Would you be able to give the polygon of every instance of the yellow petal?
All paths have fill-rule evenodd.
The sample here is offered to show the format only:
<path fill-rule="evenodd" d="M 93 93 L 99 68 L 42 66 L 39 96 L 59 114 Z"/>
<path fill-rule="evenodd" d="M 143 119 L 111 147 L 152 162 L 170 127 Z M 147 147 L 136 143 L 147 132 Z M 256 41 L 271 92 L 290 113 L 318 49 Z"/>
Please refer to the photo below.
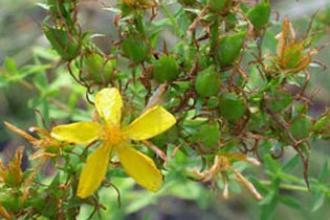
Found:
<path fill-rule="evenodd" d="M 121 116 L 121 110 L 123 105 L 122 98 L 120 94 L 118 89 L 114 88 L 107 88 L 102 90 L 96 94 L 95 103 L 96 108 L 100 116 L 106 120 L 106 122 L 107 122 L 114 126 L 118 126 L 120 124 Z"/>
<path fill-rule="evenodd" d="M 102 135 L 102 131 L 103 127 L 99 124 L 94 122 L 77 122 L 79 123 L 74 123 L 66 125 L 62 125 L 54 127 L 51 132 L 51 136 L 56 139 L 60 141 L 63 141 L 78 144 L 87 144 L 92 142 L 96 140 Z"/>
<path fill-rule="evenodd" d="M 93 153 L 88 156 L 86 163 L 82 170 L 79 181 L 77 192 L 77 196 L 81 198 L 85 198 L 89 196 L 95 192 L 98 189 L 102 182 L 105 176 L 107 169 L 109 160 L 109 156 L 111 148 L 111 147 L 104 145 L 95 150 Z"/>
<path fill-rule="evenodd" d="M 165 131 L 175 124 L 176 120 L 174 116 L 166 110 L 163 108 L 159 106 L 155 106 L 151 108 L 150 108 L 139 117 L 135 120 L 124 130 L 129 138 L 135 140 L 143 140 L 151 138 Z"/>
<path fill-rule="evenodd" d="M 140 152 L 129 146 L 121 146 L 116 149 L 121 163 L 126 172 L 130 176 L 140 185 L 150 191 L 154 192 L 160 189 L 163 181 L 161 172 L 158 170 L 153 160 Z"/>

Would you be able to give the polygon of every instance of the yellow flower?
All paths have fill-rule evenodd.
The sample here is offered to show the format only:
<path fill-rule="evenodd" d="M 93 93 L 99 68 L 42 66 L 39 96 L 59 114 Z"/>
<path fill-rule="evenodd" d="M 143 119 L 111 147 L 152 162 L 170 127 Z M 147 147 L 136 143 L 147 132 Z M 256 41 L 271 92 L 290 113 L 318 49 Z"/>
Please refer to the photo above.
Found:
<path fill-rule="evenodd" d="M 105 120 L 103 124 L 95 122 L 79 122 L 67 125 L 61 125 L 54 128 L 51 133 L 52 137 L 62 141 L 71 142 L 78 144 L 88 144 L 99 139 L 103 143 L 88 157 L 80 177 L 77 193 L 79 197 L 84 198 L 94 193 L 98 188 L 102 182 L 105 176 L 110 155 L 113 152 L 117 153 L 119 159 L 125 171 L 141 186 L 153 192 L 158 190 L 162 184 L 162 174 L 157 168 L 152 159 L 131 147 L 130 140 L 139 141 L 148 139 L 157 135 L 168 129 L 176 123 L 175 117 L 160 106 L 155 106 L 150 108 L 126 127 L 121 127 L 121 112 L 123 105 L 122 97 L 116 88 L 106 88 L 96 94 L 95 103 L 96 109 L 100 117 Z"/>

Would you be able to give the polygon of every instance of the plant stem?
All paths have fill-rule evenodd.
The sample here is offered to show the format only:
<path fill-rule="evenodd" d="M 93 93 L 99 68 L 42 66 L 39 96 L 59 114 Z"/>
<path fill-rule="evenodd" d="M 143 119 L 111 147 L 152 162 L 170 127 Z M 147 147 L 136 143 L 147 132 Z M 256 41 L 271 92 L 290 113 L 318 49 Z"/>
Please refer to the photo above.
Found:
<path fill-rule="evenodd" d="M 282 189 L 296 191 L 305 192 L 309 192 L 309 190 L 306 186 L 302 186 L 289 184 L 280 184 L 279 188 Z M 270 185 L 273 183 L 270 181 L 266 181 L 267 180 L 263 181 L 260 181 L 261 184 L 266 185 Z"/>

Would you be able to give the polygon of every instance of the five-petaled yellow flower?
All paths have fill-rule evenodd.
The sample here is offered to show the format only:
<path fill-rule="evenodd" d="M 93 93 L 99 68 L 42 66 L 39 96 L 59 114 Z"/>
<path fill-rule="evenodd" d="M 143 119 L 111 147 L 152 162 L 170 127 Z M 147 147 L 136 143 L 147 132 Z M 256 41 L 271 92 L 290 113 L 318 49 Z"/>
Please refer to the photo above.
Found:
<path fill-rule="evenodd" d="M 59 140 L 79 144 L 88 144 L 99 139 L 103 143 L 88 157 L 81 174 L 78 186 L 77 195 L 82 198 L 87 197 L 92 194 L 97 190 L 105 176 L 107 170 L 107 166 L 112 152 L 116 152 L 124 170 L 139 184 L 143 187 L 153 192 L 158 190 L 162 184 L 162 175 L 151 158 L 134 149 L 130 144 L 130 140 L 138 141 L 148 139 L 157 135 L 168 129 L 176 123 L 175 117 L 163 108 L 159 106 L 155 106 L 147 110 L 139 117 L 126 127 L 121 127 L 121 112 L 123 105 L 122 97 L 116 88 L 106 88 L 97 93 L 95 99 L 95 106 L 98 113 L 103 120 L 104 118 L 104 123 L 90 122 L 79 122 L 71 124 L 54 127 L 51 133 L 51 136 Z"/>

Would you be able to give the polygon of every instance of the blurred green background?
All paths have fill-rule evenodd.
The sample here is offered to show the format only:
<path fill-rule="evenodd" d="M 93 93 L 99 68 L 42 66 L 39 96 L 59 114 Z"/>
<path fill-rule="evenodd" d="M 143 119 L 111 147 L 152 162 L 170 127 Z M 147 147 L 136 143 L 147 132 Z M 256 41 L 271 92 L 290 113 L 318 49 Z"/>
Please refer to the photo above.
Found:
<path fill-rule="evenodd" d="M 114 219 L 138 219 L 173 220 L 189 219 L 194 220 L 231 219 L 242 220 L 259 218 L 260 208 L 257 202 L 246 192 L 233 194 L 227 202 L 209 189 L 196 183 L 183 181 L 177 183 L 175 187 L 168 186 L 158 195 L 153 195 L 145 192 L 135 191 L 129 194 L 125 193 L 125 185 L 128 191 L 134 183 L 129 180 L 121 180 L 123 205 L 119 210 L 115 194 L 111 192 L 112 196 L 104 198 L 104 202 L 110 205 L 109 212 Z M 0 61 L 1 67 L 6 59 L 16 64 L 11 67 L 19 69 L 35 62 L 35 55 L 43 53 L 41 48 L 48 48 L 49 46 L 41 31 L 41 24 L 47 12 L 38 3 L 42 3 L 41 0 L 0 0 Z M 23 81 L 6 86 L 0 85 L 0 121 L 10 121 L 25 129 L 35 124 L 35 114 L 28 99 L 35 93 Z M 82 0 L 80 6 L 80 18 L 83 29 L 95 33 L 105 34 L 104 36 L 95 38 L 96 44 L 106 51 L 112 46 L 108 44 L 109 35 L 112 34 L 111 26 L 113 15 L 101 8 L 112 6 L 114 2 L 107 0 Z M 292 19 L 300 32 L 305 30 L 312 15 L 318 10 L 321 14 L 330 4 L 330 0 L 306 0 L 302 1 L 290 0 L 271 1 L 273 6 L 272 23 L 280 23 L 274 19 L 280 14 L 280 19 L 287 15 Z M 325 220 L 330 219 L 330 198 L 325 198 L 324 206 L 316 211 L 311 211 L 316 200 L 311 193 L 284 190 L 280 193 L 297 197 L 301 204 L 278 204 L 274 219 L 320 219 Z M 311 114 L 318 114 L 324 111 L 330 104 L 330 69 L 311 68 L 312 82 L 308 91 L 314 102 Z M 326 143 L 314 143 L 311 161 L 310 175 L 317 176 L 330 154 L 330 146 Z M 1 157 L 5 160 L 14 151 L 13 147 L 22 144 L 27 144 L 22 139 L 9 133 L 0 123 L 0 141 Z M 329 65 L 330 47 L 327 47 L 318 54 L 317 59 L 325 65 Z M 321 39 L 322 43 L 330 42 L 330 19 L 327 34 Z M 84 219 L 84 211 L 80 214 L 80 219 Z M 68 77 L 66 83 L 74 83 Z M 162 37 L 171 38 L 170 34 Z"/>

